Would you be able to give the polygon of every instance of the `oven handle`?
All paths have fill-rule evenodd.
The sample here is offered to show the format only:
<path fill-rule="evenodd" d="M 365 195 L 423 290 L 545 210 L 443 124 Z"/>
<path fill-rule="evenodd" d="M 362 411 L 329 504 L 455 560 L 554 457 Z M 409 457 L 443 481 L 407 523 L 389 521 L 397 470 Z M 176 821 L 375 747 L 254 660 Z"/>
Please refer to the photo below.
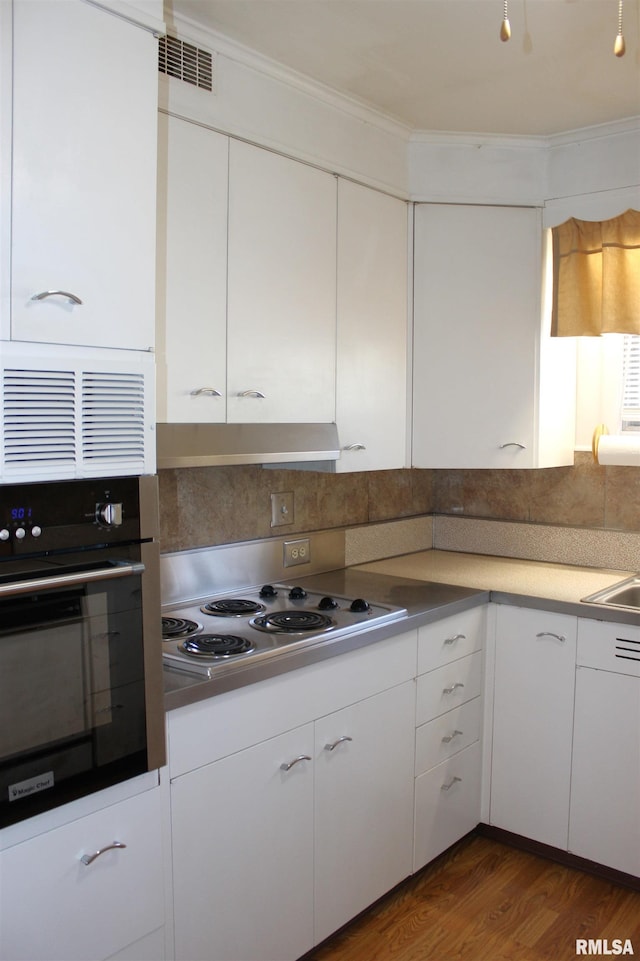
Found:
<path fill-rule="evenodd" d="M 122 563 L 112 568 L 91 570 L 51 576 L 4 584 L 0 584 L 0 598 L 29 593 L 45 589 L 52 589 L 62 587 L 71 587 L 81 585 L 85 583 L 142 574 L 145 570 L 145 565 L 141 563 L 126 564 Z"/>

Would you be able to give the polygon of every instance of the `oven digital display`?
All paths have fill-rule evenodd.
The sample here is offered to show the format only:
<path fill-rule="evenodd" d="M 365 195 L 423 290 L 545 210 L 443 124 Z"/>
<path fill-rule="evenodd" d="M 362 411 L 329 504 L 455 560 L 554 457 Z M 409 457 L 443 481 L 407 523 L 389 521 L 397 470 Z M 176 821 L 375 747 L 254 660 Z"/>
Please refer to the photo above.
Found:
<path fill-rule="evenodd" d="M 17 507 L 11 507 L 11 517 L 13 521 L 19 521 L 30 520 L 32 515 L 32 510 L 30 507 L 21 506 Z"/>

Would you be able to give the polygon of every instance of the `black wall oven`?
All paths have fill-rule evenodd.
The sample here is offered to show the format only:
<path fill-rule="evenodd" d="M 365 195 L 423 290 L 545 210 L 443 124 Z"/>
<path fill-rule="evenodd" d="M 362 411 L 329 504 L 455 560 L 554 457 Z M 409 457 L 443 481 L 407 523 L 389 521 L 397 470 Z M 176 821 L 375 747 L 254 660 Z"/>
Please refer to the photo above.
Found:
<path fill-rule="evenodd" d="M 0 486 L 0 828 L 160 766 L 165 762 L 157 521 L 157 478 L 145 477 L 66 481 Z"/>

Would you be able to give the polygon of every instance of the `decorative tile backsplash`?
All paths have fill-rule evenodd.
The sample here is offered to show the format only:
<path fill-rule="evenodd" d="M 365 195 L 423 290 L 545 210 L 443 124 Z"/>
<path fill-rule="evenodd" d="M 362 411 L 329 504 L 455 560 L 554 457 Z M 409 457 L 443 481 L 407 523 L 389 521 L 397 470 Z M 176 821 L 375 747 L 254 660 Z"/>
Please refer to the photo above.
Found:
<path fill-rule="evenodd" d="M 633 467 L 603 467 L 594 463 L 590 453 L 577 452 L 574 467 L 533 470 L 403 470 L 347 474 L 269 469 L 253 466 L 196 468 L 160 471 L 161 549 L 165 552 L 333 528 L 355 528 L 380 522 L 437 514 L 623 532 L 640 532 L 640 469 Z M 287 491 L 294 494 L 293 523 L 271 529 L 271 493 Z M 430 535 L 430 528 L 389 526 L 389 556 L 398 553 L 397 537 L 405 530 L 409 550 L 421 549 L 420 539 Z M 361 535 L 351 531 L 355 554 L 383 549 L 385 533 Z"/>

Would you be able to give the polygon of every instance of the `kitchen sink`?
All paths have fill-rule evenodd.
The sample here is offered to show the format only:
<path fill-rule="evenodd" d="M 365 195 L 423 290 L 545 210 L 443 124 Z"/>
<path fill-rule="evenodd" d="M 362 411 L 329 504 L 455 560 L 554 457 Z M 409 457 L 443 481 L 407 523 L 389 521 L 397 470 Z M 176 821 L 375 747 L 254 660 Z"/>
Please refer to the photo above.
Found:
<path fill-rule="evenodd" d="M 623 608 L 640 612 L 640 573 L 635 575 L 582 599 L 583 602 Z"/>

